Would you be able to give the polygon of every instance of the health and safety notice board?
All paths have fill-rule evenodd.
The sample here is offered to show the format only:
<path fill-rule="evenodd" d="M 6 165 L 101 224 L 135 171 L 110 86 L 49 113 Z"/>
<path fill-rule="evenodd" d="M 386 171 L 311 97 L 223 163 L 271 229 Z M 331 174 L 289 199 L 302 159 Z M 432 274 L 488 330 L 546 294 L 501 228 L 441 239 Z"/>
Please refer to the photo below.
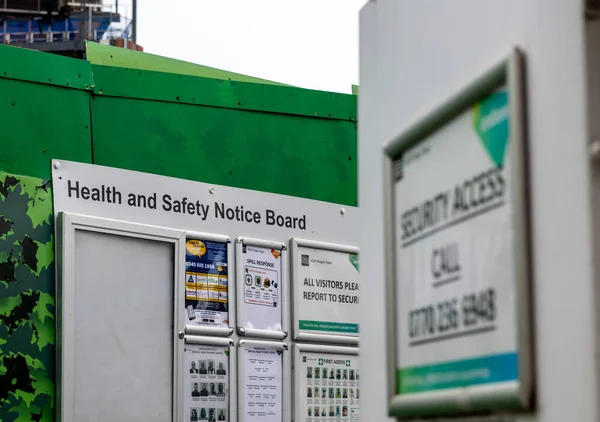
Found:
<path fill-rule="evenodd" d="M 58 271 L 60 305 L 57 313 L 64 319 L 58 326 L 62 347 L 59 357 L 61 384 L 59 411 L 64 421 L 77 419 L 74 403 L 79 386 L 63 387 L 68 380 L 78 380 L 62 363 L 83 361 L 77 354 L 78 341 L 85 341 L 70 328 L 70 319 L 77 321 L 78 289 L 70 288 L 87 280 L 68 268 L 78 266 L 76 248 L 78 231 L 89 231 L 102 235 L 115 235 L 147 240 L 171 239 L 174 253 L 174 279 L 164 281 L 173 285 L 173 297 L 164 299 L 141 280 L 125 280 L 140 285 L 140 297 L 120 298 L 125 305 L 128 301 L 164 302 L 173 309 L 173 334 L 164 340 L 173 342 L 173 354 L 155 357 L 155 361 L 173 361 L 173 391 L 171 396 L 174 421 L 212 421 L 277 422 L 286 421 L 329 422 L 358 421 L 360 414 L 360 370 L 358 362 L 360 284 L 356 228 L 358 221 L 356 208 L 299 198 L 201 183 L 106 167 L 56 160 L 53 164 L 54 205 L 57 222 L 57 243 L 61 257 Z M 106 418 L 106 409 L 114 408 L 116 421 L 121 404 L 113 386 L 98 392 L 98 404 Z M 118 292 L 107 291 L 88 307 L 114 305 Z M 139 354 L 153 351 L 131 350 L 131 364 L 144 373 L 153 369 L 142 367 L 148 359 L 139 359 Z M 139 395 L 140 420 L 158 420 L 165 415 L 145 414 L 143 388 Z M 132 314 L 122 325 L 137 324 L 141 316 Z M 100 347 L 115 340 L 109 335 L 97 339 Z M 146 315 L 151 325 L 153 311 L 150 306 Z M 74 227 L 72 241 L 66 227 Z M 94 420 L 91 410 L 85 420 Z"/>

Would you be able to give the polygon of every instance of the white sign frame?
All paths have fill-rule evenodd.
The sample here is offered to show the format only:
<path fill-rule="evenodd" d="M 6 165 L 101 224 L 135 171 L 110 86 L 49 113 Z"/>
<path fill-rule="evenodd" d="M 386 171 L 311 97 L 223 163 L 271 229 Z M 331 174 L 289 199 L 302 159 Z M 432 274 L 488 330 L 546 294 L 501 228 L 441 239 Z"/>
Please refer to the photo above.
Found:
<path fill-rule="evenodd" d="M 210 337 L 189 335 L 185 337 L 184 344 L 191 344 L 222 347 L 229 347 L 229 398 L 228 415 L 227 420 L 230 422 L 237 421 L 237 386 L 237 349 L 233 340 L 234 339 L 228 338 Z M 185 416 L 185 405 L 182 409 L 182 415 Z"/>
<path fill-rule="evenodd" d="M 314 353 L 333 354 L 353 356 L 359 356 L 360 349 L 357 347 L 339 346 L 295 343 L 293 349 L 292 368 L 294 368 L 293 375 L 293 393 L 292 402 L 294 421 L 299 422 L 305 420 L 305 416 L 301 411 L 301 407 L 297 405 L 298 399 L 300 397 L 304 397 L 302 387 L 300 384 L 300 378 L 306 375 L 302 372 L 299 373 L 296 369 L 297 362 L 301 362 L 301 353 Z"/>
<path fill-rule="evenodd" d="M 74 252 L 76 231 L 89 231 L 150 240 L 173 244 L 175 260 L 174 264 L 173 353 L 173 420 L 181 420 L 183 405 L 183 386 L 181 376 L 184 364 L 183 351 L 183 338 L 179 333 L 184 324 L 179 311 L 183 305 L 183 291 L 184 287 L 182 271 L 185 259 L 185 231 L 180 230 L 62 212 L 57 215 L 57 293 L 57 344 L 61 346 L 57 348 L 57 400 L 56 413 L 57 419 L 66 422 L 74 422 L 75 378 L 73 361 L 75 357 L 75 321 L 76 281 Z"/>
<path fill-rule="evenodd" d="M 298 312 L 301 295 L 301 281 L 299 275 L 298 247 L 304 247 L 346 253 L 359 254 L 359 248 L 353 246 L 296 238 L 292 237 L 290 240 L 291 278 L 291 288 L 293 300 L 292 315 L 292 331 L 293 339 L 299 341 L 323 342 L 358 345 L 360 337 L 360 327 L 359 325 L 359 333 L 354 335 L 318 334 L 299 329 L 299 312 Z"/>
<path fill-rule="evenodd" d="M 510 55 L 456 95 L 392 140 L 383 148 L 384 211 L 385 209 L 386 285 L 388 293 L 386 302 L 387 324 L 387 351 L 389 415 L 398 417 L 437 416 L 452 414 L 473 414 L 512 410 L 528 410 L 533 402 L 533 383 L 531 341 L 531 251 L 529 224 L 525 102 L 524 85 L 524 59 L 520 49 L 514 48 Z M 509 180 L 513 187 L 512 202 L 515 208 L 513 225 L 514 243 L 513 249 L 515 264 L 516 319 L 519 323 L 516 329 L 518 361 L 518 381 L 504 382 L 407 394 L 398 394 L 397 375 L 397 311 L 396 251 L 394 197 L 395 176 L 394 161 L 406 150 L 413 147 L 450 122 L 461 113 L 505 83 L 509 93 L 510 138 L 513 170 Z"/>
<path fill-rule="evenodd" d="M 282 389 L 282 422 L 290 421 L 290 400 L 291 360 L 288 351 L 288 346 L 285 342 L 242 339 L 238 341 L 237 347 L 241 349 L 246 345 L 250 346 L 267 347 L 275 348 L 282 351 Z M 245 413 L 244 409 L 245 405 L 244 387 L 245 371 L 244 373 L 243 351 L 239 350 L 237 354 L 237 376 L 238 386 L 237 405 L 238 422 L 244 422 L 244 417 Z"/>
<path fill-rule="evenodd" d="M 227 248 L 228 272 L 228 310 L 229 328 L 221 327 L 215 327 L 203 325 L 197 325 L 185 324 L 185 334 L 196 335 L 230 336 L 234 331 L 234 323 L 236 315 L 236 285 L 235 280 L 236 276 L 235 269 L 236 268 L 234 254 L 234 250 L 230 236 L 216 234 L 191 231 L 186 231 L 186 239 L 198 239 L 210 241 L 218 243 L 225 243 Z M 184 308 L 184 321 L 187 321 Z"/>
<path fill-rule="evenodd" d="M 289 286 L 289 278 L 287 262 L 287 246 L 282 242 L 251 238 L 241 236 L 236 239 L 236 267 L 235 271 L 236 277 L 236 316 L 236 326 L 238 334 L 245 337 L 249 336 L 269 339 L 280 340 L 285 339 L 288 334 L 289 306 L 289 296 L 287 293 Z M 281 252 L 281 270 L 279 283 L 280 287 L 281 325 L 282 331 L 247 328 L 243 326 L 246 317 L 244 309 L 244 276 L 243 271 L 244 267 L 242 250 L 244 246 L 251 246 L 274 249 Z"/>

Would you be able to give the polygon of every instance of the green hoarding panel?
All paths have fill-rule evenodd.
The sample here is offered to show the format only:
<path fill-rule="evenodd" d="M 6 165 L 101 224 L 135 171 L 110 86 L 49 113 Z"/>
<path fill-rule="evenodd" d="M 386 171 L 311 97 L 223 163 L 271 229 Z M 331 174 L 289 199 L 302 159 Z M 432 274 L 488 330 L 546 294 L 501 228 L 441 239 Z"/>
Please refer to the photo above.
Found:
<path fill-rule="evenodd" d="M 356 142 L 356 123 L 348 121 L 320 119 L 173 103 L 99 97 L 92 102 L 93 112 L 94 160 L 97 164 L 217 184 L 309 198 L 355 206 L 357 199 Z"/>
<path fill-rule="evenodd" d="M 2 130 L 2 140 L 0 144 L 0 169 L 13 173 L 45 178 L 50 178 L 50 157 L 60 157 L 71 160 L 86 162 L 91 161 L 90 122 L 89 102 L 93 83 L 90 64 L 84 61 L 8 46 L 0 46 L 0 126 Z"/>
<path fill-rule="evenodd" d="M 0 144 L 0 169 L 8 172 L 50 179 L 50 161 L 53 157 L 82 162 L 90 162 L 91 158 L 89 92 L 62 88 L 52 85 L 40 84 L 0 78 L 0 126 L 2 130 L 2 140 Z"/>
<path fill-rule="evenodd" d="M 236 82 L 94 65 L 95 95 L 92 105 L 94 148 L 94 163 L 205 182 L 290 195 L 350 205 L 357 204 L 357 189 L 356 96 L 286 87 Z"/>
<path fill-rule="evenodd" d="M 285 85 L 280 83 L 205 66 L 165 57 L 141 52 L 97 43 L 88 41 L 86 44 L 86 59 L 93 64 L 135 69 L 156 71 L 193 76 L 245 82 L 279 85 Z"/>
<path fill-rule="evenodd" d="M 298 88 L 239 82 L 147 71 L 92 65 L 95 83 L 94 93 L 99 96 L 123 97 L 159 101 L 163 101 L 265 112 L 271 113 L 299 115 L 321 119 L 336 119 L 356 121 L 357 111 L 357 97 L 352 95 L 310 90 Z"/>
<path fill-rule="evenodd" d="M 91 90 L 93 83 L 90 64 L 84 61 L 64 57 L 16 47 L 8 46 L 0 44 L 0 78 L 6 78 L 39 83 L 72 89 Z"/>

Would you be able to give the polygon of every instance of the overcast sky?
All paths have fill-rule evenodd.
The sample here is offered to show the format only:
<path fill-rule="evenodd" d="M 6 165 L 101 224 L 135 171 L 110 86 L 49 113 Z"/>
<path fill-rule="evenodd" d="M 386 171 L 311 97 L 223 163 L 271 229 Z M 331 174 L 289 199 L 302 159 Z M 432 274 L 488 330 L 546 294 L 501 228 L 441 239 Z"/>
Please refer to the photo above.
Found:
<path fill-rule="evenodd" d="M 138 42 L 147 52 L 307 88 L 350 93 L 352 84 L 358 84 L 358 12 L 367 0 L 138 0 Z M 131 0 L 121 0 L 120 5 L 130 4 Z"/>

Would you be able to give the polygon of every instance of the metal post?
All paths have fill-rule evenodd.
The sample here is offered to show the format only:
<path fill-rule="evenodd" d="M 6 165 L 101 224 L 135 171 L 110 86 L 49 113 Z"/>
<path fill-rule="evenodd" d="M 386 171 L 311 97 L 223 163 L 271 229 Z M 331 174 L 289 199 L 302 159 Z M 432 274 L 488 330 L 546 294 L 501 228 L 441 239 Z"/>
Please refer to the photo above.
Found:
<path fill-rule="evenodd" d="M 134 44 L 137 44 L 137 0 L 132 0 L 132 40 Z"/>
<path fill-rule="evenodd" d="M 87 31 L 86 26 L 85 12 L 86 8 L 86 0 L 83 0 L 81 4 L 81 9 L 79 27 L 79 34 L 78 39 L 80 40 L 84 40 L 86 36 Z"/>

